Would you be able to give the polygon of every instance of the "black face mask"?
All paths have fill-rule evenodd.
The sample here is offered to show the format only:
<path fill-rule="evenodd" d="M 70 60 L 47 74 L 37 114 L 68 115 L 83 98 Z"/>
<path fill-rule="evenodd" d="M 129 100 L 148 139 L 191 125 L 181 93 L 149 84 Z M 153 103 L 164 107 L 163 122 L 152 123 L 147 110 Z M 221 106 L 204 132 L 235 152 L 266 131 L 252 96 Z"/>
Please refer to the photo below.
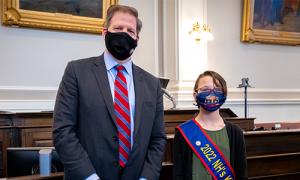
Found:
<path fill-rule="evenodd" d="M 137 40 L 133 39 L 131 36 L 124 32 L 120 32 L 112 33 L 108 31 L 105 37 L 105 42 L 107 50 L 117 59 L 122 61 L 130 57 L 137 46 Z"/>

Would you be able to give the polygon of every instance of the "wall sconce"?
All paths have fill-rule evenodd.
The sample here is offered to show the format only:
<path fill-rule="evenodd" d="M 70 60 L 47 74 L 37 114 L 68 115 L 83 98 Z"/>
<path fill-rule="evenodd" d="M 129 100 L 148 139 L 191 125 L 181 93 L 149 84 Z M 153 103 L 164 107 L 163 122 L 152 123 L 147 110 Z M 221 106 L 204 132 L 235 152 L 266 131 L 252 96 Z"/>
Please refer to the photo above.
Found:
<path fill-rule="evenodd" d="M 214 38 L 209 27 L 207 26 L 209 25 L 203 24 L 201 27 L 198 22 L 197 22 L 193 24 L 193 28 L 192 29 L 189 33 L 189 35 L 191 35 L 194 40 L 198 43 L 202 40 L 206 40 L 205 41 L 209 40 L 213 40 Z"/>

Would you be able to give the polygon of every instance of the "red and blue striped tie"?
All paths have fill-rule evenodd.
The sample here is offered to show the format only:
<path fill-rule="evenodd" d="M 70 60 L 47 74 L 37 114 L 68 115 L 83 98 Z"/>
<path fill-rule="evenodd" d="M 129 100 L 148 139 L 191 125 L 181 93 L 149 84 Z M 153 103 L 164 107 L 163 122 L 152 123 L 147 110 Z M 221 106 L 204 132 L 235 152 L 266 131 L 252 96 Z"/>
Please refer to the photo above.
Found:
<path fill-rule="evenodd" d="M 128 160 L 129 154 L 131 150 L 131 135 L 130 114 L 130 109 L 128 95 L 127 84 L 126 79 L 122 71 L 124 67 L 120 65 L 115 67 L 117 71 L 117 73 L 114 84 L 114 107 L 116 116 L 116 120 L 118 128 L 119 146 L 119 163 L 121 167 L 125 167 L 126 164 Z"/>

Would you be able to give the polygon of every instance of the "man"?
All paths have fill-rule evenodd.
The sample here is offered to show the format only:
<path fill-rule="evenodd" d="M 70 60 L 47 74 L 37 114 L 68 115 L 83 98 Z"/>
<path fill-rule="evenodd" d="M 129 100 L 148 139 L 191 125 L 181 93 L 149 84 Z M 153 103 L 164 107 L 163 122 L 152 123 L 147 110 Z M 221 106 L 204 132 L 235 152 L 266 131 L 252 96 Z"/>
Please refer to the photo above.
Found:
<path fill-rule="evenodd" d="M 105 26 L 103 32 L 105 37 L 106 51 L 99 57 L 94 57 L 70 62 L 67 66 L 58 91 L 54 112 L 53 138 L 55 147 L 65 168 L 65 179 L 75 179 L 132 180 L 144 179 L 151 180 L 157 180 L 159 177 L 166 139 L 164 131 L 162 93 L 159 80 L 153 76 L 132 63 L 131 56 L 137 44 L 142 24 L 138 17 L 138 11 L 132 7 L 117 5 L 108 8 Z"/>

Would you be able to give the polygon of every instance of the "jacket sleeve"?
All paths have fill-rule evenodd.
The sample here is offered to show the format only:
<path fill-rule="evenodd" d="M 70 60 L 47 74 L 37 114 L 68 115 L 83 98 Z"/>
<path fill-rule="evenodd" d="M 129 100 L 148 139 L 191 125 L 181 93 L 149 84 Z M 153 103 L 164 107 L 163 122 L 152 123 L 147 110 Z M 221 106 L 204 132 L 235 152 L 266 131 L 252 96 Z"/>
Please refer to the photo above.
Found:
<path fill-rule="evenodd" d="M 237 178 L 235 179 L 241 180 L 239 179 L 243 180 L 248 179 L 247 167 L 246 150 L 245 141 L 244 136 L 242 130 L 239 130 L 237 134 L 238 136 L 238 144 L 240 144 L 236 147 L 240 147 L 239 148 L 236 154 L 236 160 L 237 166 L 236 166 L 238 170 L 237 169 L 236 176 Z"/>
<path fill-rule="evenodd" d="M 142 178 L 146 178 L 148 180 L 155 180 L 159 179 L 164 153 L 166 142 L 166 137 L 165 133 L 163 115 L 164 117 L 163 102 L 163 94 L 160 85 L 159 81 L 157 81 L 157 85 L 156 110 L 154 122 L 151 133 L 151 137 L 145 161 L 143 167 L 141 175 Z"/>
<path fill-rule="evenodd" d="M 175 135 L 173 145 L 173 180 L 184 180 L 188 172 L 187 167 L 191 167 L 188 164 L 188 146 L 187 146 L 183 137 L 177 129 L 175 129 Z"/>
<path fill-rule="evenodd" d="M 58 90 L 54 111 L 53 138 L 53 142 L 56 150 L 64 166 L 66 173 L 72 179 L 84 179 L 95 172 L 94 168 L 86 152 L 80 143 L 76 133 L 78 104 L 78 86 L 75 72 L 73 62 L 69 62 L 67 66 Z"/>

